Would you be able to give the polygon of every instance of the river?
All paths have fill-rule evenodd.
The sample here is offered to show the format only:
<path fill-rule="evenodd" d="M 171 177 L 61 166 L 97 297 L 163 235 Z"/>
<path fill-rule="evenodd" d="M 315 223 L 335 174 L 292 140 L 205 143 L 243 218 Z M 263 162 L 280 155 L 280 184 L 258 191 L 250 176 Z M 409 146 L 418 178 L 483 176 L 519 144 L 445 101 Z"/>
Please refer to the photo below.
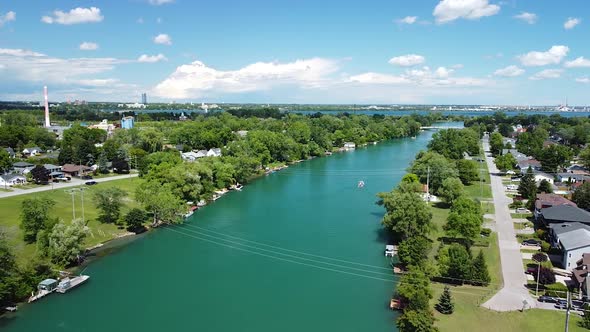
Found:
<path fill-rule="evenodd" d="M 0 320 L 0 330 L 8 332 L 42 332 L 65 331 L 88 332 L 129 331 L 258 331 L 395 331 L 395 314 L 387 308 L 395 283 L 383 254 L 385 242 L 381 231 L 380 220 L 385 210 L 375 204 L 377 192 L 392 190 L 417 152 L 426 146 L 433 132 L 424 132 L 416 138 L 393 140 L 347 152 L 300 163 L 255 181 L 239 192 L 232 192 L 196 213 L 185 225 L 160 229 L 89 265 L 84 272 L 92 277 L 87 283 L 66 294 L 53 294 L 32 305 L 23 305 L 12 318 Z M 366 182 L 363 188 L 356 187 L 359 180 Z"/>

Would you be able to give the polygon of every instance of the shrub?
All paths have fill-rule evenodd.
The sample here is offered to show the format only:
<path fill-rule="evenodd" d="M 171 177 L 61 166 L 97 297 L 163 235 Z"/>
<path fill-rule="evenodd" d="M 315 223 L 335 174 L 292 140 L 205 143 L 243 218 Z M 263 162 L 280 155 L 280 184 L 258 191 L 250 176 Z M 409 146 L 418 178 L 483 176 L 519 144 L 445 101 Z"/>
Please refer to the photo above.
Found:
<path fill-rule="evenodd" d="M 541 251 L 545 253 L 549 253 L 550 249 L 551 249 L 551 245 L 547 242 L 546 241 L 542 241 L 541 244 Z"/>
<path fill-rule="evenodd" d="M 561 297 L 561 298 L 565 297 L 568 290 L 567 286 L 561 283 L 555 283 L 551 284 L 545 285 L 545 289 L 546 289 L 545 295 L 553 297 Z"/>
<path fill-rule="evenodd" d="M 514 208 L 514 209 L 523 207 L 524 205 L 522 201 L 523 200 L 514 200 L 509 206 L 510 208 Z"/>
<path fill-rule="evenodd" d="M 483 228 L 480 233 L 481 233 L 482 236 L 489 237 L 492 231 L 490 228 Z"/>
<path fill-rule="evenodd" d="M 556 281 L 555 275 L 553 273 L 551 269 L 543 266 L 541 266 L 539 271 L 538 274 L 538 282 L 543 285 L 554 284 Z M 535 274 L 534 277 L 537 278 L 537 274 Z"/>
<path fill-rule="evenodd" d="M 537 229 L 535 232 L 536 236 L 540 239 L 544 241 L 548 240 L 547 239 L 547 232 L 545 230 L 541 229 Z"/>

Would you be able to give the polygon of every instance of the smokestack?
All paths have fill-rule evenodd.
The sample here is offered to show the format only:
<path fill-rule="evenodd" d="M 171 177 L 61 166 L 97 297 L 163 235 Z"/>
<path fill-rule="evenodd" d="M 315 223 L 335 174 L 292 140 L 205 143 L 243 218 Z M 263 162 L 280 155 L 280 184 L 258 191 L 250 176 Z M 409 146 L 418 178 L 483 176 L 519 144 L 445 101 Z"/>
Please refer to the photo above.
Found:
<path fill-rule="evenodd" d="M 45 127 L 49 127 L 51 126 L 50 122 L 49 113 L 48 94 L 47 90 L 47 86 L 44 86 L 44 93 L 45 111 Z"/>

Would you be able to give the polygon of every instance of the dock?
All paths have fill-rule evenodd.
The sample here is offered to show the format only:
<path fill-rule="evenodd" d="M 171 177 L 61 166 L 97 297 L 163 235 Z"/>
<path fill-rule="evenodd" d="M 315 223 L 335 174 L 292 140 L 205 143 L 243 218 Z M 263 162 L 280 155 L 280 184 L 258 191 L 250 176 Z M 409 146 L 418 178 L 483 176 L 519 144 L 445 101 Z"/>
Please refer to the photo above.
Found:
<path fill-rule="evenodd" d="M 398 247 L 394 245 L 386 245 L 385 250 L 385 257 L 394 257 L 396 254 L 397 256 L 398 248 Z"/>

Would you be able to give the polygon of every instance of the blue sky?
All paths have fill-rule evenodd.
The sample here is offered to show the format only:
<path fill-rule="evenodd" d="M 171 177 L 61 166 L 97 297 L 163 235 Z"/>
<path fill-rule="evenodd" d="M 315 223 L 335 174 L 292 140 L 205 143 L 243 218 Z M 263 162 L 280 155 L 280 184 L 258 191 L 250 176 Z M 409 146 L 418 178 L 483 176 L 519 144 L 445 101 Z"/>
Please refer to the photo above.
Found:
<path fill-rule="evenodd" d="M 0 5 L 0 100 L 41 100 L 43 84 L 49 86 L 51 100 L 83 99 L 93 101 L 138 101 L 141 92 L 147 92 L 150 101 L 239 102 L 275 103 L 458 104 L 556 105 L 568 100 L 572 105 L 590 105 L 590 4 L 586 1 L 393 0 L 335 1 L 220 0 L 212 1 L 166 0 L 70 1 L 31 1 L 4 0 Z"/>

